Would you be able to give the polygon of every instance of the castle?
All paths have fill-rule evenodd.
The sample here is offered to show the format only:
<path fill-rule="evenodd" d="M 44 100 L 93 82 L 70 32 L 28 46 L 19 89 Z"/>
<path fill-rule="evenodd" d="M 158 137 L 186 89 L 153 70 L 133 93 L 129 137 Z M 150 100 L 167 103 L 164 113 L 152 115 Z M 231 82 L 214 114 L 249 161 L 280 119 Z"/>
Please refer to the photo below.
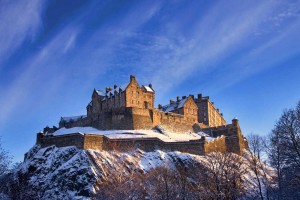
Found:
<path fill-rule="evenodd" d="M 110 150 L 114 149 L 126 151 L 129 148 L 133 148 L 137 147 L 146 151 L 151 151 L 157 149 L 174 150 L 203 155 L 212 151 L 231 152 L 241 154 L 243 149 L 248 149 L 248 145 L 246 140 L 243 136 L 237 119 L 233 119 L 231 124 L 227 124 L 223 116 L 210 100 L 208 96 L 204 97 L 199 93 L 196 98 L 192 95 L 180 97 L 178 96 L 176 100 L 170 100 L 170 104 L 162 106 L 160 103 L 156 109 L 154 105 L 155 97 L 155 91 L 151 83 L 147 86 L 138 84 L 135 76 L 131 75 L 129 84 L 125 87 L 107 87 L 104 91 L 94 89 L 91 100 L 86 107 L 87 111 L 86 115 L 71 117 L 61 117 L 59 124 L 60 129 L 65 128 L 70 129 L 76 127 L 93 127 L 98 130 L 102 130 L 103 134 L 86 133 L 72 132 L 62 135 L 55 135 L 56 127 L 51 128 L 47 127 L 37 135 L 37 144 L 44 146 L 54 145 L 59 146 L 66 146 L 73 145 L 83 149 L 87 149 Z M 140 137 L 109 137 L 105 135 L 105 130 L 128 130 L 128 135 L 131 130 L 154 130 L 159 134 L 163 134 L 168 131 L 176 134 L 193 133 L 202 133 L 202 135 L 191 139 L 170 141 L 161 139 L 160 135 L 149 137 L 144 136 Z M 206 137 L 212 138 L 209 141 Z M 185 137 L 185 135 L 180 136 Z"/>

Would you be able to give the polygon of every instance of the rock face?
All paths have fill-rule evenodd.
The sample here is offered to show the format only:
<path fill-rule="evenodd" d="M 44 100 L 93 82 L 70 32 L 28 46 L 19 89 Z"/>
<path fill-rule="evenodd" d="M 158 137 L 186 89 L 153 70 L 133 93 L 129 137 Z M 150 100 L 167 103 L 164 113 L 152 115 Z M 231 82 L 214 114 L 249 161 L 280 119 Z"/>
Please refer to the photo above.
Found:
<path fill-rule="evenodd" d="M 79 198 L 92 196 L 94 192 L 93 184 L 96 182 L 96 177 L 91 168 L 90 160 L 85 151 L 80 150 L 72 146 L 59 148 L 52 146 L 45 148 L 41 148 L 38 146 L 34 146 L 26 155 L 24 161 L 15 172 L 15 178 L 20 182 L 20 177 L 25 177 L 25 180 L 33 191 L 26 191 L 30 193 L 38 193 L 39 199 L 65 199 L 77 197 Z"/>
<path fill-rule="evenodd" d="M 201 174 L 207 175 L 217 169 L 212 169 L 213 163 L 216 163 L 213 157 L 202 156 L 177 152 L 166 152 L 162 151 L 144 152 L 138 149 L 134 149 L 128 152 L 89 150 L 79 149 L 73 146 L 59 148 L 52 146 L 42 148 L 36 144 L 25 156 L 25 160 L 14 171 L 11 175 L 12 179 L 10 187 L 10 193 L 14 189 L 18 191 L 18 195 L 13 197 L 15 199 L 91 199 L 94 197 L 102 199 L 104 197 L 99 195 L 105 188 L 103 182 L 107 182 L 123 179 L 130 176 L 133 177 L 143 176 L 143 180 L 138 187 L 142 184 L 146 191 L 147 195 L 154 199 L 159 198 L 154 196 L 156 190 L 151 178 L 145 178 L 145 176 L 162 167 L 168 170 L 174 171 L 178 175 L 179 168 L 184 170 L 186 180 L 193 182 L 197 181 Z M 247 169 L 249 164 L 245 158 L 232 154 L 231 160 L 238 157 L 242 164 L 239 166 L 238 170 L 242 170 L 243 181 L 247 186 L 247 190 L 251 192 L 255 190 L 256 184 L 253 172 Z M 130 188 L 124 187 L 122 182 L 118 187 L 122 186 L 131 193 Z M 157 171 L 160 176 L 163 171 Z"/>

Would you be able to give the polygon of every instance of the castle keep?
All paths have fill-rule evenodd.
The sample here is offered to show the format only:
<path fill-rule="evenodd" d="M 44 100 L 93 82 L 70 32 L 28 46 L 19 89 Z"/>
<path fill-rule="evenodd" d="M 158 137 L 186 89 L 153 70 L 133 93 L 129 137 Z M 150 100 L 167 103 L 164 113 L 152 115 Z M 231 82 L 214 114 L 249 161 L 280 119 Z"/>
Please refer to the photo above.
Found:
<path fill-rule="evenodd" d="M 178 97 L 174 100 L 170 100 L 170 104 L 162 106 L 160 103 L 156 109 L 154 105 L 155 97 L 155 91 L 151 83 L 147 86 L 138 84 L 136 77 L 131 74 L 129 84 L 125 87 L 119 87 L 115 84 L 114 87 L 107 87 L 104 91 L 94 89 L 91 99 L 86 108 L 87 112 L 86 115 L 71 117 L 61 117 L 59 124 L 59 129 L 70 129 L 76 127 L 92 127 L 98 130 L 102 130 L 98 134 L 88 133 L 70 132 L 69 134 L 57 135 L 57 127 L 50 128 L 46 127 L 43 132 L 37 134 L 37 143 L 43 146 L 55 145 L 58 146 L 66 146 L 73 145 L 83 149 L 113 150 L 111 149 L 124 150 L 131 148 L 139 148 L 146 151 L 151 151 L 155 149 L 174 150 L 197 154 L 205 154 L 212 151 L 231 152 L 241 154 L 243 149 L 248 148 L 247 142 L 243 136 L 237 119 L 233 119 L 231 124 L 227 124 L 222 114 L 214 105 L 208 96 L 203 97 L 202 94 L 198 94 L 196 99 L 193 95 Z M 146 135 L 137 137 L 136 135 L 130 136 L 132 130 L 153 130 L 156 134 L 151 133 L 151 137 Z M 127 135 L 109 136 L 105 135 L 108 130 L 129 130 L 122 133 Z M 172 132 L 174 138 L 180 137 L 184 139 L 173 139 L 167 132 Z M 186 133 L 194 134 L 192 138 L 184 137 Z"/>

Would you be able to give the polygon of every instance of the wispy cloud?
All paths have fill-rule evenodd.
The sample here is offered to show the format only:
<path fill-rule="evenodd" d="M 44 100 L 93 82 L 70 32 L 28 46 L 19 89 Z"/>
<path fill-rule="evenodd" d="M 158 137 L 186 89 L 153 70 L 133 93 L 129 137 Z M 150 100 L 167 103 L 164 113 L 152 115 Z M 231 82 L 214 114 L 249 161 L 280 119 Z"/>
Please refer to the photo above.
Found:
<path fill-rule="evenodd" d="M 131 10 L 129 14 L 124 12 L 124 17 L 120 18 L 116 27 L 108 27 L 102 24 L 90 34 L 89 32 L 89 38 L 85 38 L 85 21 L 90 17 L 89 13 L 95 12 L 100 9 L 96 7 L 93 8 L 94 2 L 92 2 L 88 8 L 67 24 L 63 28 L 57 29 L 53 35 L 45 45 L 41 47 L 39 52 L 33 54 L 24 62 L 20 64 L 20 68 L 19 77 L 8 86 L 0 97 L 0 103 L 3 107 L 0 116 L 0 124 L 4 124 L 17 112 L 21 105 L 27 102 L 34 103 L 33 98 L 39 97 L 39 104 L 43 102 L 51 102 L 59 91 L 64 91 L 65 96 L 73 94 L 69 93 L 76 90 L 75 86 L 80 85 L 80 87 L 84 87 L 88 85 L 90 90 L 90 83 L 99 78 L 99 76 L 105 74 L 110 68 L 116 46 L 132 35 L 131 33 L 148 21 L 159 8 L 159 4 L 153 4 L 143 17 L 138 17 L 142 11 L 141 9 L 135 10 Z M 72 88 L 65 90 L 66 84 L 73 84 Z M 78 44 L 77 40 L 85 41 Z M 28 30 L 28 34 L 33 33 Z M 114 33 L 118 37 L 113 37 Z"/>
<path fill-rule="evenodd" d="M 0 17 L 1 21 L 0 26 L 0 42 L 1 46 L 0 51 L 0 60 L 3 61 L 10 57 L 11 54 L 26 40 L 34 40 L 36 35 L 39 31 L 42 26 L 42 14 L 45 2 L 44 0 L 20 1 L 13 1 L 5 0 L 0 2 Z M 1 67 L 1 61 L 0 63 L 0 69 Z"/>
<path fill-rule="evenodd" d="M 291 5 L 284 2 L 267 1 L 258 3 L 248 2 L 241 5 L 235 1 L 221 1 L 209 9 L 204 16 L 199 16 L 199 20 L 190 21 L 195 17 L 193 13 L 183 19 L 179 18 L 171 19 L 175 21 L 169 21 L 166 27 L 162 26 L 157 28 L 161 30 L 161 33 L 148 35 L 143 32 L 128 43 L 120 44 L 120 54 L 126 55 L 127 59 L 132 57 L 131 65 L 135 66 L 138 73 L 155 84 L 159 92 L 165 92 L 191 77 L 195 78 L 195 73 L 200 76 L 217 68 L 223 68 L 228 63 L 222 63 L 229 57 L 244 51 L 246 58 L 239 58 L 239 65 L 234 65 L 228 68 L 239 72 L 239 78 L 228 80 L 232 73 L 228 73 L 228 78 L 225 83 L 218 82 L 222 87 L 227 84 L 227 86 L 252 74 L 260 72 L 263 66 L 259 65 L 251 65 L 252 72 L 250 74 L 245 65 L 246 59 L 255 59 L 260 56 L 253 57 L 249 53 L 255 48 L 261 48 L 260 52 L 268 50 L 264 46 L 271 42 L 275 48 L 278 37 L 286 39 L 288 38 L 276 35 L 277 32 L 269 32 L 275 23 L 285 24 L 288 28 L 295 23 L 288 24 L 286 20 L 291 16 L 295 17 L 299 14 L 299 10 L 293 9 L 295 5 Z M 255 32 L 260 29 L 263 38 L 257 38 Z M 186 23 L 191 25 L 188 30 L 182 30 Z M 155 75 L 150 78 L 147 74 Z M 267 52 L 264 52 L 264 56 L 268 56 Z M 165 16 L 158 16 L 163 19 Z M 255 42 L 256 46 L 252 46 Z M 223 76 L 227 76 L 226 72 Z M 279 32 L 279 35 L 284 34 Z"/>

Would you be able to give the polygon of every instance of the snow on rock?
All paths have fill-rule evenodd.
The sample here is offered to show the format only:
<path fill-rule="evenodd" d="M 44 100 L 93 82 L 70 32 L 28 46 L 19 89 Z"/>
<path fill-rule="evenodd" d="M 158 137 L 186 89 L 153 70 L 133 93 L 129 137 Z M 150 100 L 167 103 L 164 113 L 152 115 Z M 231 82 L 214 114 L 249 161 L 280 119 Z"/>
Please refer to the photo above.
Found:
<path fill-rule="evenodd" d="M 88 133 L 99 134 L 100 132 L 99 130 L 92 127 L 80 127 L 66 128 L 64 127 L 59 129 L 52 134 L 55 136 L 68 134 L 75 133 Z"/>
<path fill-rule="evenodd" d="M 28 176 L 28 188 L 33 189 L 38 188 L 38 194 L 40 199 L 92 199 L 94 194 L 99 189 L 96 183 L 104 181 L 111 180 L 115 177 L 120 176 L 124 176 L 137 173 L 145 174 L 156 168 L 165 167 L 171 170 L 177 170 L 178 165 L 186 168 L 199 167 L 204 169 L 208 167 L 207 162 L 207 157 L 179 152 L 166 152 L 159 150 L 151 152 L 145 152 L 138 149 L 133 149 L 127 152 L 88 150 L 81 150 L 71 146 L 58 148 L 54 146 L 50 146 L 42 149 L 38 146 L 34 146 L 25 156 L 25 160 L 15 171 L 15 180 L 22 174 Z M 248 191 L 251 192 L 257 184 L 255 177 L 252 171 L 248 170 L 244 177 L 245 181 L 247 181 L 249 186 Z M 246 158 L 242 158 L 246 163 L 241 167 L 247 169 L 249 164 Z"/>
<path fill-rule="evenodd" d="M 58 148 L 54 146 L 43 148 L 39 148 L 39 146 L 34 146 L 26 155 L 25 161 L 17 168 L 15 173 L 18 174 L 29 177 L 28 184 L 30 184 L 30 188 L 38 188 L 39 197 L 42 199 L 74 199 L 78 198 L 80 199 L 92 196 L 94 190 L 93 185 L 97 179 L 96 178 L 91 169 L 89 159 L 85 152 L 74 147 L 64 147 Z"/>

